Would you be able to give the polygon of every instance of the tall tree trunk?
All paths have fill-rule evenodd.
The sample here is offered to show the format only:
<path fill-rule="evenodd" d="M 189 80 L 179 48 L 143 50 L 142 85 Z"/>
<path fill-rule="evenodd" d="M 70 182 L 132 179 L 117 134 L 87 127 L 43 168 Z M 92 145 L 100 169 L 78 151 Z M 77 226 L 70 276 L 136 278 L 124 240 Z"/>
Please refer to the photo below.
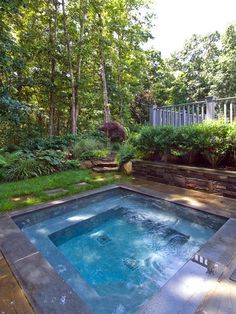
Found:
<path fill-rule="evenodd" d="M 72 134 L 77 134 L 76 109 L 76 95 L 75 91 L 76 91 L 74 75 L 73 68 L 72 59 L 70 42 L 67 25 L 67 17 L 65 7 L 65 0 L 62 0 L 62 4 L 63 20 L 64 31 L 65 41 L 67 49 L 67 54 L 69 66 L 69 70 L 71 83 L 71 90 L 72 94 L 71 99 L 71 130 Z"/>
<path fill-rule="evenodd" d="M 88 6 L 89 0 L 80 0 L 80 11 L 82 16 L 80 18 L 80 29 L 79 46 L 79 50 L 77 60 L 77 81 L 75 93 L 76 102 L 75 107 L 75 112 L 76 122 L 77 124 L 78 116 L 80 111 L 79 96 L 79 91 L 81 79 L 82 56 L 82 49 L 84 36 L 85 30 L 85 25 L 87 18 L 88 10 Z"/>
<path fill-rule="evenodd" d="M 119 109 L 120 113 L 120 117 L 121 121 L 124 121 L 124 110 L 123 105 L 124 107 L 123 98 L 123 93 L 122 89 L 123 81 L 123 75 L 122 58 L 122 53 L 121 44 L 123 40 L 123 36 L 118 33 L 118 40 L 119 44 L 118 51 L 118 86 L 119 100 L 120 108 Z"/>
<path fill-rule="evenodd" d="M 101 14 L 101 12 L 97 11 L 98 19 L 98 30 L 99 34 L 98 51 L 99 55 L 100 73 L 101 82 L 103 94 L 103 105 L 104 117 L 104 121 L 105 123 L 110 122 L 111 118 L 110 108 L 109 103 L 108 97 L 107 82 L 106 78 L 105 61 L 103 51 L 103 43 L 102 45 L 103 39 L 103 22 Z"/>
<path fill-rule="evenodd" d="M 56 123 L 57 133 L 56 133 L 58 136 L 61 135 L 61 118 L 60 120 L 61 116 L 61 113 L 58 107 L 58 110 L 56 112 Z"/>
<path fill-rule="evenodd" d="M 105 123 L 110 122 L 111 118 L 109 117 L 111 116 L 110 111 L 108 96 L 107 83 L 106 78 L 105 65 L 103 53 L 101 45 L 99 47 L 99 52 L 100 70 L 100 74 L 102 87 L 103 93 L 103 103 L 104 117 L 104 121 Z"/>
<path fill-rule="evenodd" d="M 54 127 L 55 120 L 55 95 L 55 84 L 56 64 L 55 51 L 56 47 L 57 29 L 57 19 L 58 9 L 57 0 L 52 0 L 54 8 L 54 28 L 52 24 L 52 22 L 53 18 L 50 18 L 49 25 L 49 31 L 50 51 L 50 61 L 51 65 L 50 74 L 50 82 L 49 103 L 49 136 L 52 137 L 55 133 L 55 125 Z M 50 6 L 50 1 L 48 2 L 49 6 Z"/>

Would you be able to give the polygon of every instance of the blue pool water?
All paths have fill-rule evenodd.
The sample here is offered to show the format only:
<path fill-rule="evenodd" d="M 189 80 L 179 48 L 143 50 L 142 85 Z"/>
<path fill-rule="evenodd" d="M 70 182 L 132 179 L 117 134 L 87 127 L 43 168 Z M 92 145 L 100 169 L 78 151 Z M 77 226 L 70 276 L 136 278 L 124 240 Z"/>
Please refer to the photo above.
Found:
<path fill-rule="evenodd" d="M 216 216 L 210 215 L 168 202 L 118 188 L 117 189 L 95 195 L 63 205 L 59 205 L 40 212 L 17 217 L 15 221 L 27 236 L 48 260 L 55 269 L 82 298 L 88 305 L 93 313 L 99 314 L 116 313 L 133 313 L 166 283 L 199 249 L 222 225 L 226 221 Z"/>

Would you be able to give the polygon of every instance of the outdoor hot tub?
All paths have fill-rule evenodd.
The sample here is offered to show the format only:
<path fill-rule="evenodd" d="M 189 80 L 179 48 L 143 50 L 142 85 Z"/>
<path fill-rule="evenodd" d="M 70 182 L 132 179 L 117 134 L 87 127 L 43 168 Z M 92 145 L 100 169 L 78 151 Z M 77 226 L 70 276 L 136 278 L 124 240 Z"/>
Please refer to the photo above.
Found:
<path fill-rule="evenodd" d="M 64 313 L 69 305 L 67 313 L 122 314 L 137 313 L 172 313 L 176 297 L 172 295 L 172 302 L 167 302 L 175 282 L 177 291 L 181 280 L 185 286 L 184 279 L 195 278 L 194 284 L 206 282 L 206 286 L 210 287 L 206 280 L 211 282 L 217 279 L 222 271 L 222 264 L 217 260 L 210 259 L 204 251 L 209 253 L 209 246 L 214 251 L 214 237 L 220 232 L 224 232 L 224 224 L 230 223 L 224 218 L 157 198 L 147 192 L 143 193 L 137 189 L 118 186 L 112 186 L 90 192 L 84 193 L 76 197 L 57 202 L 53 202 L 49 205 L 15 213 L 10 217 L 11 223 L 11 229 L 15 229 L 18 246 L 22 245 L 22 257 L 16 256 L 13 261 L 14 252 L 10 250 L 9 258 L 13 263 L 16 275 L 25 287 L 31 303 L 42 313 L 58 313 L 57 307 Z M 42 289 L 40 294 L 32 293 L 37 276 Z M 196 309 L 199 301 L 192 302 L 191 310 Z M 44 295 L 45 286 L 51 297 Z M 7 246 L 5 243 L 6 255 L 8 259 Z"/>

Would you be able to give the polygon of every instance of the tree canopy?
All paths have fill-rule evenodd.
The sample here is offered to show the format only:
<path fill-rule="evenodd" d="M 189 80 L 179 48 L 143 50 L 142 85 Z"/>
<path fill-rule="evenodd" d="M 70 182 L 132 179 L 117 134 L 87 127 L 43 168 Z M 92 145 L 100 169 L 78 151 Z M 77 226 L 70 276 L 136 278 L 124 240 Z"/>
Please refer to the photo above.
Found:
<path fill-rule="evenodd" d="M 149 7 L 149 0 L 13 0 L 9 1 L 1 0 L 0 9 L 0 144 L 22 141 L 24 137 L 37 135 L 46 136 L 62 135 L 68 133 L 76 133 L 88 128 L 92 129 L 111 119 L 127 125 L 145 122 L 148 118 L 147 107 L 151 104 L 163 105 L 202 99 L 211 94 L 218 96 L 234 96 L 236 92 L 236 26 L 231 24 L 224 34 L 214 33 L 203 36 L 195 35 L 185 44 L 184 48 L 168 59 L 163 59 L 160 52 L 153 49 L 145 49 L 145 45 L 152 36 L 151 31 L 153 20 L 153 14 Z"/>

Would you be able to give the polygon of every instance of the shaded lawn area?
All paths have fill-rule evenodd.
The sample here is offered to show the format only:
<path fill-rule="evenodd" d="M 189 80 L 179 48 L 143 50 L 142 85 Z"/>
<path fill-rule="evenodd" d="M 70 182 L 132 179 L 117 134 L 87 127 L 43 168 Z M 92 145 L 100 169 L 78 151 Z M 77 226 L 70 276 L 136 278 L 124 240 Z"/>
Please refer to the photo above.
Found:
<path fill-rule="evenodd" d="M 100 187 L 106 185 L 112 184 L 117 182 L 130 180 L 131 179 L 118 173 L 95 174 L 90 170 L 85 170 L 72 170 L 35 178 L 14 182 L 0 184 L 0 212 L 10 211 L 11 210 L 34 205 L 50 200 L 54 200 L 55 199 Z M 61 188 L 67 190 L 66 192 L 62 192 L 50 195 L 44 194 L 46 190 L 56 189 Z M 79 187 L 75 186 L 77 183 L 85 182 L 88 184 Z"/>

